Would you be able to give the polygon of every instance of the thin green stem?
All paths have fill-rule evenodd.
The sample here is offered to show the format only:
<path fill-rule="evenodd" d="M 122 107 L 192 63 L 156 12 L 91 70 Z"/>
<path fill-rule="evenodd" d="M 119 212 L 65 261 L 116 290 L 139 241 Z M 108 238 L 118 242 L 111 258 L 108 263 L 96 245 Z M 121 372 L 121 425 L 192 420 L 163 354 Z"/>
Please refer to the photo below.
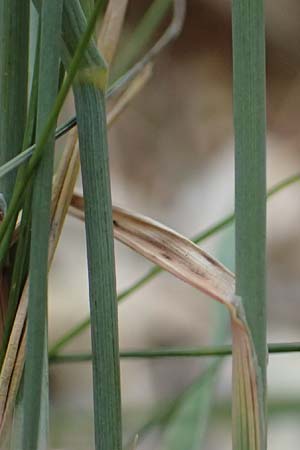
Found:
<path fill-rule="evenodd" d="M 224 357 L 232 355 L 232 349 L 231 345 L 223 345 L 221 346 L 198 347 L 182 348 L 167 348 L 149 349 L 143 350 L 139 349 L 133 350 L 120 350 L 120 358 L 129 359 L 154 359 L 158 358 L 207 357 Z M 92 358 L 92 353 L 84 353 L 82 354 L 66 354 L 49 356 L 49 362 L 54 364 L 59 363 L 69 363 L 90 362 Z M 300 342 L 294 342 L 290 343 L 278 343 L 268 344 L 268 354 L 275 354 L 300 352 Z"/>
<path fill-rule="evenodd" d="M 90 317 L 87 317 L 68 331 L 52 345 L 49 353 L 51 357 L 55 355 L 73 339 L 82 333 L 83 331 L 87 329 L 90 324 Z M 234 222 L 235 214 L 229 214 L 214 225 L 196 235 L 191 239 L 198 244 L 218 233 Z M 118 301 L 120 302 L 138 290 L 154 278 L 163 271 L 160 267 L 156 266 L 151 269 L 131 286 L 123 291 L 118 296 Z M 271 188 L 268 193 L 268 198 L 278 193 L 293 184 L 300 182 L 300 174 L 295 174 L 278 183 Z"/>

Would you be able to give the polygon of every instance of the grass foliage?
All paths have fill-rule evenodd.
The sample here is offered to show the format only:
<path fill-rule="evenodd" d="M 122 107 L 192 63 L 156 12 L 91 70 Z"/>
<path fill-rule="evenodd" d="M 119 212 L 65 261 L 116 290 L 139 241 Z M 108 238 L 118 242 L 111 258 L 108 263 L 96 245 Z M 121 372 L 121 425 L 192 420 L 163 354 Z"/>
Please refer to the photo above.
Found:
<path fill-rule="evenodd" d="M 206 369 L 180 396 L 149 418 L 125 448 L 135 448 L 148 432 L 157 426 L 163 429 L 162 444 L 165 450 L 203 448 L 213 402 L 215 383 L 222 356 L 232 355 L 233 371 L 233 449 L 238 450 L 264 450 L 266 446 L 266 354 L 299 351 L 299 342 L 266 345 L 266 199 L 300 180 L 299 172 L 266 192 L 265 34 L 263 0 L 232 0 L 235 155 L 235 211 L 190 240 L 150 218 L 114 207 L 111 200 L 107 131 L 149 80 L 157 56 L 181 33 L 187 3 L 183 0 L 153 0 L 129 38 L 119 45 L 128 4 L 128 0 L 36 0 L 32 1 L 0 0 L 0 190 L 7 204 L 7 210 L 1 209 L 0 240 L 0 338 L 0 447 L 5 449 L 36 450 L 49 448 L 49 364 L 92 361 L 93 371 L 95 450 L 122 450 L 120 358 L 213 357 Z M 212 346 L 201 348 L 129 349 L 119 350 L 117 305 L 160 274 L 164 269 L 221 303 L 229 312 L 232 336 L 232 346 L 219 345 L 224 339 L 227 320 L 222 313 L 217 325 L 212 325 Z M 47 309 L 48 275 L 67 212 L 85 222 L 88 267 L 90 316 L 68 331 L 49 350 Z M 115 278 L 114 237 L 156 264 L 142 277 L 117 296 Z M 223 230 L 235 221 L 236 262 L 235 275 L 196 246 Z M 64 346 L 91 326 L 92 353 L 70 355 L 62 353 Z M 57 129 L 58 117 L 71 89 L 75 100 L 75 116 Z M 69 132 L 70 137 L 54 171 L 55 140 Z M 73 193 L 79 169 L 83 179 L 83 196 Z M 170 18 L 170 23 L 157 41 L 153 41 L 165 17 Z M 113 97 L 114 105 L 107 111 L 107 99 Z M 30 32 L 35 44 L 29 48 Z"/>

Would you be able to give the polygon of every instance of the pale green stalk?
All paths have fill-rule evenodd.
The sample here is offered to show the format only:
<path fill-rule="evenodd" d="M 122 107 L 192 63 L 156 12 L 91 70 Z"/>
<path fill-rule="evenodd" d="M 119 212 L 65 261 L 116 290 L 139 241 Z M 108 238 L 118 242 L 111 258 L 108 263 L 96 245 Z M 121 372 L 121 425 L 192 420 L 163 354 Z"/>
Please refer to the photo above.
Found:
<path fill-rule="evenodd" d="M 77 117 L 81 166 L 85 204 L 87 252 L 89 281 L 89 295 L 91 315 L 91 328 L 93 363 L 93 384 L 95 439 L 96 450 L 121 450 L 122 444 L 120 385 L 118 346 L 118 333 L 114 254 L 113 242 L 112 215 L 108 158 L 105 99 L 105 93 L 107 77 L 107 70 L 95 46 L 91 44 L 82 62 L 80 76 L 74 86 L 75 105 Z M 85 26 L 85 20 L 79 2 L 65 3 L 64 28 L 64 39 L 66 47 L 65 56 L 71 56 Z"/>
<path fill-rule="evenodd" d="M 266 105 L 265 82 L 265 43 L 264 0 L 233 0 L 232 20 L 233 28 L 233 81 L 234 103 L 235 155 L 235 181 L 236 247 L 236 292 L 242 299 L 248 324 L 253 341 L 258 364 L 257 381 L 261 388 L 259 398 L 262 415 L 266 416 L 266 371 L 267 357 L 266 334 L 266 225 Z M 237 424 L 234 428 L 234 438 L 241 444 L 236 443 L 236 450 L 254 448 L 246 439 L 247 433 L 238 431 L 240 420 L 243 415 L 238 409 L 234 414 L 234 420 Z M 260 417 L 261 441 L 258 445 L 262 450 L 266 448 L 266 429 L 265 425 L 266 417 Z"/>

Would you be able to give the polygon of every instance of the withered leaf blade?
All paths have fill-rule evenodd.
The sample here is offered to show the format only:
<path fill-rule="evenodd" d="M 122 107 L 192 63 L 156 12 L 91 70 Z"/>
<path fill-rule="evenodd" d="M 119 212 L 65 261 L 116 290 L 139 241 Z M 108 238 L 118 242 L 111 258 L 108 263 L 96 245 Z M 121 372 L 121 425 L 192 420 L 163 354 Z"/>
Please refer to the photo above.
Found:
<path fill-rule="evenodd" d="M 262 450 L 264 446 L 263 438 L 265 425 L 261 399 L 261 387 L 256 355 L 251 336 L 244 313 L 241 299 L 235 295 L 235 279 L 232 273 L 188 239 L 184 237 L 167 227 L 147 217 L 113 206 L 114 235 L 117 239 L 137 252 L 182 280 L 214 298 L 222 303 L 228 308 L 231 318 L 233 358 L 233 448 L 241 450 Z M 82 196 L 74 194 L 71 203 L 72 209 L 71 213 L 76 217 L 84 221 L 84 202 Z"/>
<path fill-rule="evenodd" d="M 98 40 L 98 45 L 102 55 L 108 64 L 110 65 L 114 57 L 119 40 L 127 7 L 128 0 L 110 0 L 108 4 Z"/>
<path fill-rule="evenodd" d="M 115 206 L 113 210 L 114 234 L 116 238 L 154 263 L 157 264 L 177 277 L 228 306 L 233 305 L 235 284 L 234 275 L 221 264 L 188 239 L 184 237 L 167 227 L 153 220 L 138 214 L 130 212 Z"/>

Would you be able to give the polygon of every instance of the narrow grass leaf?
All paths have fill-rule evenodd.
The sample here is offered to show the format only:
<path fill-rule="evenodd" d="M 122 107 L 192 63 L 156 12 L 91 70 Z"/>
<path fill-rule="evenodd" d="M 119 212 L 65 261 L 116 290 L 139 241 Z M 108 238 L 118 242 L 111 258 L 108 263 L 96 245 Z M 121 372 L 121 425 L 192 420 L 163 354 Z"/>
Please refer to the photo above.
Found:
<path fill-rule="evenodd" d="M 24 421 L 23 436 L 24 450 L 44 449 L 48 448 L 48 366 L 46 357 L 48 350 L 47 304 L 48 288 L 48 252 L 51 209 L 51 196 L 53 169 L 54 130 L 45 146 L 43 158 L 38 168 L 33 186 L 32 207 L 32 219 L 30 263 L 27 345 L 26 362 L 24 380 Z M 40 16 L 41 24 L 39 76 L 37 122 L 37 138 L 39 138 L 47 121 L 57 94 L 58 86 L 60 54 L 60 39 L 62 16 L 62 0 L 44 0 Z"/>
<path fill-rule="evenodd" d="M 220 359 L 215 358 L 208 366 L 204 373 L 200 376 L 199 383 L 195 384 L 194 388 L 188 389 L 182 400 L 175 407 L 166 424 L 161 448 L 166 449 L 174 449 L 199 450 L 205 446 L 205 441 L 209 420 L 212 414 L 215 391 L 218 372 L 221 366 Z M 213 313 L 213 322 L 211 326 L 211 340 L 216 345 L 227 337 L 228 329 L 228 320 L 225 309 L 220 307 L 218 304 L 213 304 L 211 309 Z M 233 226 L 223 235 L 221 247 L 218 250 L 218 254 L 223 261 L 225 260 L 228 266 L 232 268 L 233 250 Z"/>
<path fill-rule="evenodd" d="M 176 405 L 171 414 L 166 424 L 161 446 L 162 450 L 198 450 L 202 447 L 202 443 L 206 432 L 208 417 L 207 413 L 211 406 L 211 388 L 215 385 L 216 373 L 213 369 L 220 364 L 215 363 L 200 377 L 199 382 L 188 388 L 184 395 Z"/>
<path fill-rule="evenodd" d="M 120 85 L 124 84 L 125 80 L 130 80 L 135 77 L 137 73 L 141 72 L 145 66 L 161 53 L 172 41 L 178 37 L 182 30 L 184 24 L 186 9 L 186 0 L 173 0 L 173 13 L 172 20 L 170 24 L 162 35 L 154 45 L 150 49 L 132 68 L 128 70 L 124 76 L 120 78 L 112 85 L 112 89 L 118 89 Z"/>
<path fill-rule="evenodd" d="M 130 450 L 131 446 L 131 443 L 136 435 L 139 437 L 139 442 L 143 440 L 149 431 L 155 428 L 161 428 L 165 426 L 174 418 L 175 422 L 179 414 L 180 415 L 182 410 L 182 406 L 191 398 L 191 394 L 197 392 L 199 389 L 202 390 L 203 383 L 205 385 L 209 377 L 213 378 L 218 364 L 213 363 L 190 385 L 179 394 L 177 398 L 168 402 L 167 404 L 162 406 L 158 411 L 154 411 L 142 426 L 135 432 L 133 436 L 125 447 L 126 450 Z"/>
<path fill-rule="evenodd" d="M 27 276 L 29 260 L 30 235 L 31 223 L 31 186 L 29 186 L 24 203 L 23 207 L 21 223 L 18 232 L 17 247 L 15 252 L 13 268 L 11 278 L 8 308 L 6 316 L 4 334 L 1 340 L 0 363 L 0 368 L 2 365 L 16 311 L 25 280 Z M 25 133 L 23 143 L 23 148 L 25 148 L 33 142 L 35 135 L 36 116 L 37 112 L 38 89 L 39 67 L 39 53 L 40 47 L 39 30 L 36 45 L 34 67 L 31 83 L 31 93 L 27 117 Z"/>
<path fill-rule="evenodd" d="M 128 0 L 110 0 L 108 4 L 99 36 L 98 41 L 98 45 L 102 55 L 108 65 L 111 65 L 114 56 L 116 51 L 122 29 L 126 11 L 128 2 Z"/>
<path fill-rule="evenodd" d="M 29 33 L 29 0 L 25 0 L 21 2 L 17 0 L 1 0 L 0 3 L 0 114 L 0 165 L 6 162 L 16 155 L 21 152 L 26 121 L 27 103 L 28 69 Z M 9 177 L 0 181 L 0 192 L 4 194 L 7 202 L 9 204 L 15 181 L 15 175 L 13 174 Z"/>
<path fill-rule="evenodd" d="M 68 331 L 60 338 L 55 342 L 50 350 L 50 354 L 54 355 L 75 337 L 77 336 L 89 327 L 90 323 L 90 317 L 87 317 Z M 122 291 L 118 296 L 118 301 L 122 301 L 142 287 L 144 286 L 162 272 L 162 270 L 158 265 L 152 268 L 144 275 L 129 287 Z M 233 223 L 235 218 L 234 214 L 229 214 L 214 225 L 194 236 L 191 240 L 195 243 L 199 243 L 215 235 Z M 74 194 L 69 212 L 70 214 L 79 219 L 84 221 L 83 198 L 78 194 Z M 284 189 L 295 183 L 299 183 L 300 179 L 300 174 L 295 174 L 278 183 L 271 188 L 268 193 L 268 197 L 272 196 Z"/>
<path fill-rule="evenodd" d="M 94 0 L 80 0 L 80 3 L 86 18 L 88 19 L 91 14 L 93 10 L 94 2 Z"/>
<path fill-rule="evenodd" d="M 11 388 L 16 385 L 12 380 L 21 380 L 25 355 L 18 352 L 22 342 L 26 335 L 26 322 L 28 302 L 28 280 L 27 280 L 19 303 L 3 364 L 0 375 L 0 442 L 4 438 L 7 422 L 11 418 L 16 397 L 17 389 Z M 75 134 L 70 140 L 61 160 L 54 180 L 54 184 L 52 200 L 52 214 L 51 229 L 49 245 L 49 267 L 50 267 L 59 238 L 67 211 L 69 202 L 70 202 L 79 170 L 79 164 L 77 138 Z M 21 408 L 23 409 L 24 396 L 22 395 L 18 403 L 18 417 L 23 417 L 21 422 L 23 425 L 24 416 L 23 412 L 19 414 Z M 19 420 L 17 420 L 17 427 L 13 434 L 20 433 Z M 23 438 L 19 436 L 18 440 L 23 442 Z M 15 362 L 19 360 L 18 364 Z"/>
<path fill-rule="evenodd" d="M 156 30 L 170 8 L 173 0 L 154 0 L 132 33 L 132 35 L 126 43 L 122 46 L 117 58 L 115 67 L 113 68 L 114 74 L 114 78 L 128 69 L 139 55 L 142 50 L 147 46 Z"/>
<path fill-rule="evenodd" d="M 55 249 L 57 244 L 64 220 L 73 191 L 79 167 L 78 149 L 76 149 L 76 137 L 71 142 L 61 161 L 62 165 L 59 169 L 54 181 L 53 198 L 52 217 L 49 256 L 49 264 L 51 263 Z M 2 439 L 5 420 L 5 417 L 10 417 L 11 411 L 6 406 L 15 403 L 12 401 L 7 401 L 7 397 L 15 398 L 16 392 L 9 389 L 11 383 L 11 379 L 17 377 L 21 378 L 20 373 L 22 370 L 21 366 L 15 363 L 17 356 L 17 352 L 20 345 L 20 339 L 24 332 L 28 301 L 28 280 L 23 290 L 16 315 L 2 369 L 0 375 L 0 439 Z M 89 22 L 88 28 L 85 33 L 82 39 L 71 67 L 71 74 L 68 75 L 60 99 L 56 104 L 55 110 L 59 110 L 58 104 L 60 105 L 68 89 L 68 85 L 74 76 L 78 62 L 91 34 L 100 6 L 99 2 Z M 45 135 L 51 130 L 49 123 Z M 38 145 L 36 149 L 42 150 L 42 145 Z M 53 116 L 57 115 L 54 111 Z"/>
<path fill-rule="evenodd" d="M 113 124 L 123 112 L 124 110 L 131 102 L 142 89 L 152 76 L 152 63 L 148 63 L 140 73 L 138 73 L 136 77 L 131 82 L 128 87 L 125 91 L 118 99 L 112 108 L 107 115 L 107 125 L 109 126 Z"/>

